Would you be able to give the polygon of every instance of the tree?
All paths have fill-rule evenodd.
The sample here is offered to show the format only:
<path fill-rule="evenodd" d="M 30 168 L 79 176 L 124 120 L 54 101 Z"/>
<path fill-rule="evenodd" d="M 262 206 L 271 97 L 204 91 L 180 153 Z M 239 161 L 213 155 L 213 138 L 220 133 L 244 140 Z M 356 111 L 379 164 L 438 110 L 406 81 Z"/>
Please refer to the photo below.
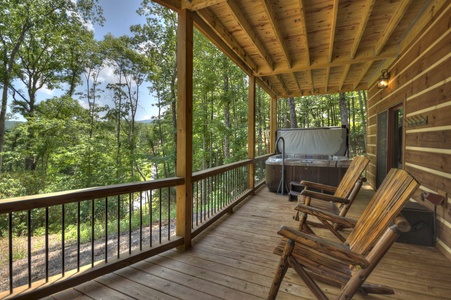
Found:
<path fill-rule="evenodd" d="M 6 113 L 8 101 L 8 92 L 11 88 L 12 81 L 22 74 L 18 71 L 22 68 L 20 59 L 18 57 L 26 41 L 31 41 L 33 37 L 33 32 L 40 32 L 41 25 L 48 30 L 48 34 L 59 32 L 61 26 L 67 24 L 82 24 L 89 21 L 102 21 L 100 16 L 101 11 L 97 4 L 97 0 L 81 0 L 76 2 L 64 0 L 6 0 L 2 2 L 0 12 L 0 40 L 1 44 L 0 51 L 2 62 L 0 69 L 0 78 L 3 86 L 0 114 L 0 153 L 3 153 L 4 143 Z M 0 171 L 3 164 L 3 158 L 0 154 Z"/>

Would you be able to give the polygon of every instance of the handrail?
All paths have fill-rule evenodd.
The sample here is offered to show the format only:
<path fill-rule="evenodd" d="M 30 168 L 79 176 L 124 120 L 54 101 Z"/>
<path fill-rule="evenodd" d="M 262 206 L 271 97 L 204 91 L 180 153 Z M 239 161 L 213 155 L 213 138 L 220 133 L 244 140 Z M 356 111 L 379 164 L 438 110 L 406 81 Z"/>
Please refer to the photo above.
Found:
<path fill-rule="evenodd" d="M 185 180 L 181 177 L 173 177 L 171 178 L 148 181 L 131 183 L 89 188 L 52 193 L 18 197 L 0 200 L 0 213 L 5 213 L 21 211 L 38 208 L 43 208 L 52 205 L 58 205 L 71 203 L 86 200 L 112 196 L 120 194 L 132 193 L 137 192 L 175 186 L 183 184 Z"/>

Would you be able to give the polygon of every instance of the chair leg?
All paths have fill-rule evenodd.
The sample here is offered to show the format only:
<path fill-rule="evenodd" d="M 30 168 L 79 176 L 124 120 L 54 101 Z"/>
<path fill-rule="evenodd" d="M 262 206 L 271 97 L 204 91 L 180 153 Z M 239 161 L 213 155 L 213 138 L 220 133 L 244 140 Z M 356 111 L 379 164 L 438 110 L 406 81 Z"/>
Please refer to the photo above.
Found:
<path fill-rule="evenodd" d="M 288 259 L 291 255 L 294 248 L 294 241 L 292 240 L 287 240 L 284 250 L 281 256 L 277 270 L 273 280 L 269 294 L 267 299 L 270 300 L 274 300 L 276 297 L 280 287 L 282 281 L 287 271 L 289 266 Z"/>

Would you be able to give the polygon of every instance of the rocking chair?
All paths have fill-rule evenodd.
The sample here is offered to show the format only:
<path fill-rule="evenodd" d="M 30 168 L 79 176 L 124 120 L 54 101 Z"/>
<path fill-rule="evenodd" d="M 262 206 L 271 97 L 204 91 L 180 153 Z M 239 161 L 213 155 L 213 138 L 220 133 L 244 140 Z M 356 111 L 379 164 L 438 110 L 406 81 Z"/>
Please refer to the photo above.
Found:
<path fill-rule="evenodd" d="M 299 203 L 308 206 L 328 210 L 336 215 L 344 217 L 347 213 L 356 197 L 362 185 L 366 180 L 366 178 L 360 176 L 368 164 L 370 159 L 362 156 L 358 156 L 353 159 L 351 164 L 337 187 L 306 181 L 302 181 L 299 185 L 304 187 L 303 191 L 298 194 L 303 198 L 299 199 Z M 298 211 L 293 218 L 299 222 L 299 229 L 308 232 L 312 232 L 310 226 L 329 228 L 333 233 L 345 226 L 339 226 L 338 224 L 322 223 L 307 220 L 305 215 L 300 219 L 300 214 Z M 330 192 L 328 193 L 318 192 L 318 190 Z M 329 194 L 333 191 L 333 195 Z M 336 236 L 340 238 L 340 234 Z M 342 243 L 345 240 L 341 239 Z"/>
<path fill-rule="evenodd" d="M 283 226 L 277 232 L 284 237 L 274 252 L 281 255 L 278 268 L 271 287 L 268 299 L 275 299 L 280 286 L 288 267 L 292 267 L 300 276 L 317 299 L 328 299 L 315 281 L 316 280 L 341 287 L 341 292 L 337 299 L 351 299 L 356 292 L 382 294 L 394 294 L 393 289 L 380 285 L 366 284 L 365 281 L 391 246 L 395 242 L 401 231 L 410 231 L 410 225 L 401 217 L 397 217 L 404 205 L 419 186 L 415 179 L 404 170 L 392 169 L 355 225 L 352 231 L 344 243 L 337 243 L 326 240 L 314 235 Z M 349 218 L 337 216 L 328 212 L 307 206 L 298 205 L 298 209 L 302 212 L 314 213 L 328 218 L 335 223 L 347 225 L 351 222 Z"/>

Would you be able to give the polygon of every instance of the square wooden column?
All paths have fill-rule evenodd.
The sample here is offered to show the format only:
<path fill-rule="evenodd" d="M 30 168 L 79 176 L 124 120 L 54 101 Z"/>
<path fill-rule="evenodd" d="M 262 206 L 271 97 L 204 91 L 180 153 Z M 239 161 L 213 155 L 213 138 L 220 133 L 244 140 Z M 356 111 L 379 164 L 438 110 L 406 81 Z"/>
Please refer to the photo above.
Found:
<path fill-rule="evenodd" d="M 190 11 L 183 9 L 178 13 L 178 38 L 177 53 L 178 91 L 177 114 L 177 160 L 176 175 L 185 179 L 184 185 L 177 186 L 176 191 L 177 204 L 176 235 L 184 237 L 184 244 L 183 249 L 191 248 L 192 205 L 192 125 L 193 73 L 193 23 Z"/>
<path fill-rule="evenodd" d="M 249 76 L 248 107 L 248 158 L 254 160 L 255 156 L 255 118 L 256 120 L 255 114 L 256 98 L 255 100 L 256 94 L 256 89 L 255 78 L 254 74 Z M 255 164 L 253 163 L 249 166 L 248 173 L 248 189 L 254 189 L 255 183 Z"/>

